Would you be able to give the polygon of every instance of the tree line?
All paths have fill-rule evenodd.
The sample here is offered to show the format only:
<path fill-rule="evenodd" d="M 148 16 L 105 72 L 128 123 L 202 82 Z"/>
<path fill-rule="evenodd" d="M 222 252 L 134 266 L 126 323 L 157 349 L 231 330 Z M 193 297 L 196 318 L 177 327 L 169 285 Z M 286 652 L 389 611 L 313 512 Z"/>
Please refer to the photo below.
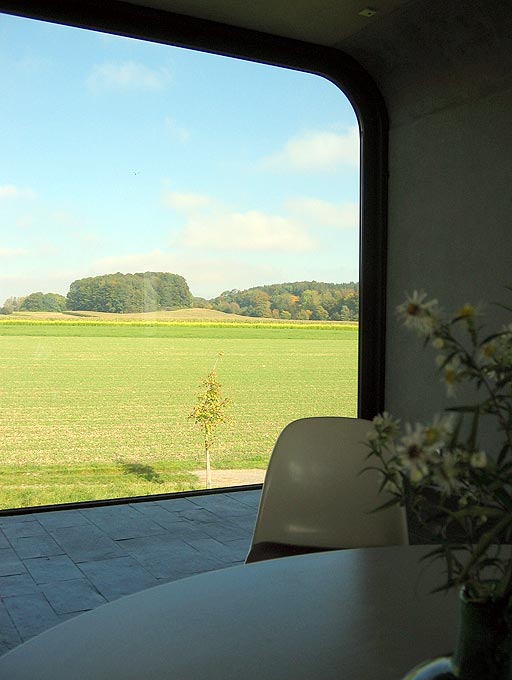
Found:
<path fill-rule="evenodd" d="M 57 312 L 78 310 L 118 313 L 135 313 L 196 307 L 218 310 L 230 314 L 264 318 L 343 321 L 359 319 L 359 284 L 354 282 L 337 284 L 309 281 L 276 284 L 254 287 L 244 290 L 235 289 L 224 292 L 212 299 L 193 297 L 183 276 L 161 272 L 146 272 L 133 274 L 113 274 L 79 279 L 73 282 L 66 297 L 58 294 L 37 292 L 24 297 L 9 297 L 0 309 L 0 313 L 7 314 L 17 311 L 34 311 Z"/>
<path fill-rule="evenodd" d="M 196 299 L 197 306 L 204 306 L 228 313 L 267 318 L 315 320 L 357 320 L 359 315 L 359 284 L 354 282 L 337 284 L 312 281 L 276 284 L 255 287 L 245 290 L 236 289 L 224 292 L 219 296 L 209 301 Z"/>

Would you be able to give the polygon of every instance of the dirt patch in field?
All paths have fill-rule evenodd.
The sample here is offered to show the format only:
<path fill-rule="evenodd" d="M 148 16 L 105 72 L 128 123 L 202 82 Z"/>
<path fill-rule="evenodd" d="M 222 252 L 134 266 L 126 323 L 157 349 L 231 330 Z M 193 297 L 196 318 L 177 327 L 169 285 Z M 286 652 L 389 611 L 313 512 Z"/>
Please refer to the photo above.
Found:
<path fill-rule="evenodd" d="M 223 487 L 262 483 L 264 480 L 266 470 L 258 469 L 233 469 L 217 470 L 211 469 L 212 487 Z M 194 470 L 193 472 L 199 479 L 201 483 L 205 485 L 206 474 L 204 470 Z"/>

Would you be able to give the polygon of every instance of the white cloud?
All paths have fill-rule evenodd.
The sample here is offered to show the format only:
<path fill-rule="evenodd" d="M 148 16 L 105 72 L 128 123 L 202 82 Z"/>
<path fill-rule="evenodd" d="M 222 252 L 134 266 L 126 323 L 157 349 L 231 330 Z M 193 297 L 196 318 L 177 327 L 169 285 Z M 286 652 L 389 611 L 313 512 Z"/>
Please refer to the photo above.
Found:
<path fill-rule="evenodd" d="M 169 116 L 165 118 L 165 128 L 172 138 L 182 143 L 186 143 L 190 139 L 191 135 L 189 130 L 179 125 L 173 118 Z"/>
<path fill-rule="evenodd" d="M 162 200 L 166 206 L 182 212 L 188 212 L 203 208 L 212 207 L 215 203 L 215 201 L 206 195 L 191 193 L 185 193 L 166 191 L 163 195 Z"/>
<path fill-rule="evenodd" d="M 254 210 L 243 213 L 220 211 L 210 215 L 194 216 L 189 219 L 177 240 L 178 244 L 188 248 L 201 249 L 212 249 L 222 251 L 260 251 L 303 252 L 313 250 L 316 245 L 299 222 L 287 217 L 267 214 Z"/>
<path fill-rule="evenodd" d="M 289 211 L 314 225 L 321 226 L 327 226 L 342 229 L 358 229 L 359 225 L 359 207 L 357 203 L 349 202 L 336 204 L 313 198 L 295 198 L 288 201 L 286 205 Z"/>
<path fill-rule="evenodd" d="M 34 197 L 34 193 L 31 189 L 27 188 L 22 188 L 12 184 L 6 185 L 0 185 L 0 199 L 15 199 L 28 198 L 30 199 Z"/>
<path fill-rule="evenodd" d="M 309 236 L 300 221 L 288 216 L 272 215 L 256 210 L 244 212 L 234 211 L 220 202 L 206 195 L 166 191 L 163 196 L 164 205 L 184 214 L 185 221 L 181 230 L 175 237 L 174 245 L 197 250 L 236 251 L 305 252 L 315 249 L 316 244 Z"/>
<path fill-rule="evenodd" d="M 28 250 L 17 248 L 4 248 L 0 247 L 0 257 L 11 258 L 11 257 L 22 256 L 28 254 Z"/>
<path fill-rule="evenodd" d="M 87 79 L 87 86 L 94 92 L 113 89 L 118 90 L 130 90 L 134 89 L 151 90 L 156 90 L 161 89 L 170 81 L 171 77 L 170 70 L 167 68 L 153 69 L 137 62 L 129 61 L 125 62 L 113 63 L 113 62 L 96 65 Z"/>
<path fill-rule="evenodd" d="M 341 165 L 358 166 L 359 162 L 359 130 L 357 126 L 352 126 L 343 135 L 330 131 L 309 131 L 290 139 L 280 151 L 262 160 L 263 167 L 271 169 L 286 170 L 290 169 L 307 171 L 312 170 L 331 170 Z"/>

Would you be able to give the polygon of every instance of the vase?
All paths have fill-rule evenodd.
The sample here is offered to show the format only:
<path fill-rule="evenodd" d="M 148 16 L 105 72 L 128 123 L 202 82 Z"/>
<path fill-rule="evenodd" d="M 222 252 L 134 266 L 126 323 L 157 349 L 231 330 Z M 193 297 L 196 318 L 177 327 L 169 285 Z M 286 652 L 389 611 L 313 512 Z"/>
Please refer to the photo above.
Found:
<path fill-rule="evenodd" d="M 421 664 L 408 673 L 403 680 L 512 680 L 512 610 L 507 600 L 481 602 L 468 599 L 462 589 L 460 596 L 458 631 L 455 650 L 452 656 L 441 657 Z"/>

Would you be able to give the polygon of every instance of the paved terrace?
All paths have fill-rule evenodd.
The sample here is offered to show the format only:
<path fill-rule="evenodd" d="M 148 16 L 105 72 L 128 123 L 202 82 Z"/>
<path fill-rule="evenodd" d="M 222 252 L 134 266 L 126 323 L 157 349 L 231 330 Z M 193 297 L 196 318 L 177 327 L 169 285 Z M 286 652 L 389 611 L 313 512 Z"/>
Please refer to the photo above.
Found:
<path fill-rule="evenodd" d="M 259 489 L 128 504 L 0 517 L 0 654 L 48 628 L 80 613 L 128 594 L 197 573 L 228 567 L 242 563 L 248 551 L 260 496 Z"/>

